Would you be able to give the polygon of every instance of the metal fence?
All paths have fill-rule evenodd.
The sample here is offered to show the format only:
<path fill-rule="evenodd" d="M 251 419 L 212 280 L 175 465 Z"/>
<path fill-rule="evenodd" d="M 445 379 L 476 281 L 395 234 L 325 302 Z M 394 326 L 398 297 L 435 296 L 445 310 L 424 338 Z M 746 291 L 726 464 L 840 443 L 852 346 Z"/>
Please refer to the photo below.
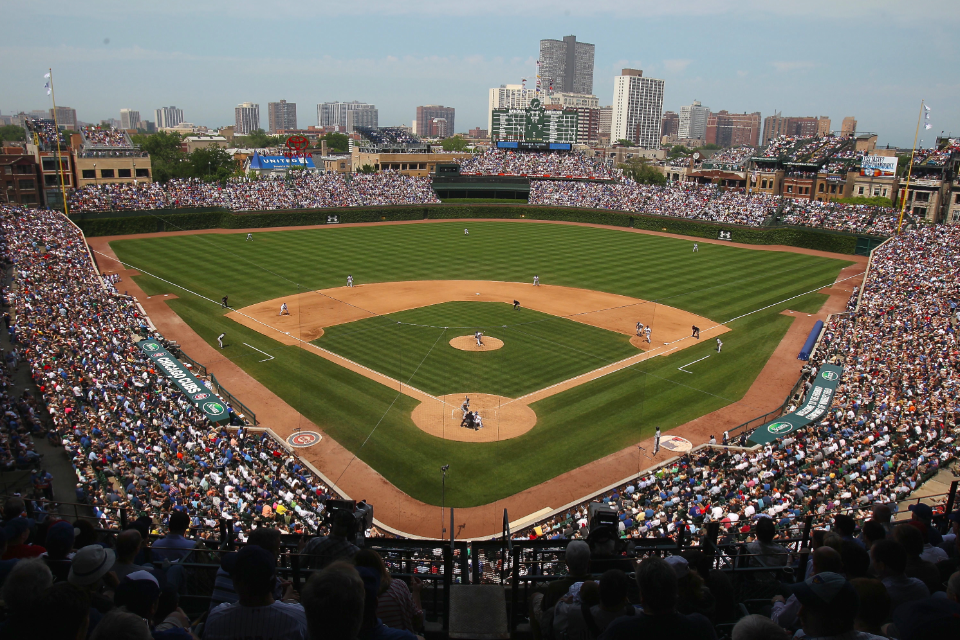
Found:
<path fill-rule="evenodd" d="M 240 415 L 244 419 L 253 426 L 259 425 L 255 413 L 221 385 L 213 374 L 210 374 L 210 380 L 213 391 L 224 398 Z"/>

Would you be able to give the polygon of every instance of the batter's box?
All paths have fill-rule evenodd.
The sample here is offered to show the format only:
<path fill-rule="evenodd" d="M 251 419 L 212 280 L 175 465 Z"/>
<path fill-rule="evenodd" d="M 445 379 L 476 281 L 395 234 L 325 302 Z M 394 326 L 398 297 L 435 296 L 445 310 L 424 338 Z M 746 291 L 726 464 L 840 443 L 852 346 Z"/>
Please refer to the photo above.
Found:
<path fill-rule="evenodd" d="M 289 436 L 286 441 L 291 446 L 297 448 L 303 448 L 313 446 L 319 443 L 322 439 L 322 435 L 316 432 L 310 431 L 300 431 Z"/>

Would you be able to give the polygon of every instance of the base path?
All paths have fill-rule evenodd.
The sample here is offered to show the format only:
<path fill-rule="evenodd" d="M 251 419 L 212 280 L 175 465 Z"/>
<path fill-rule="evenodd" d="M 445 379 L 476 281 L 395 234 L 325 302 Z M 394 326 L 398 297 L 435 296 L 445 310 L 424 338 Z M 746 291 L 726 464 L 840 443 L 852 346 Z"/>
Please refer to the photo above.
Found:
<path fill-rule="evenodd" d="M 284 439 L 300 429 L 324 432 L 310 421 L 206 342 L 165 303 L 176 295 L 147 297 L 130 277 L 139 274 L 118 262 L 108 242 L 120 239 L 220 233 L 242 233 L 286 230 L 286 228 L 205 230 L 88 238 L 88 243 L 95 252 L 102 273 L 119 273 L 124 280 L 117 288 L 136 297 L 162 335 L 179 342 L 183 349 L 217 376 L 218 380 L 255 412 L 262 424 Z M 667 432 L 690 440 L 694 446 L 707 442 L 711 433 L 721 435 L 723 431 L 778 407 L 797 379 L 801 363 L 795 359 L 814 322 L 832 313 L 843 311 L 853 287 L 859 284 L 867 263 L 867 258 L 777 245 L 759 246 L 687 237 L 702 244 L 713 243 L 760 251 L 783 251 L 840 259 L 856 263 L 841 272 L 836 285 L 822 291 L 831 297 L 817 314 L 787 313 L 796 319 L 743 399 Z M 491 537 L 501 530 L 503 510 L 508 509 L 511 521 L 562 506 L 624 479 L 637 465 L 637 447 L 632 445 L 506 498 L 486 505 L 455 509 L 455 532 L 460 539 Z M 337 480 L 339 490 L 356 499 L 367 498 L 376 505 L 376 520 L 408 535 L 436 538 L 441 537 L 439 507 L 411 498 L 325 433 L 321 443 L 299 451 L 302 458 L 329 478 Z M 601 228 L 622 232 L 684 238 L 666 233 L 580 223 L 513 220 L 517 224 L 560 224 Z M 663 451 L 656 458 L 643 459 L 644 468 L 673 455 Z M 313 227 L 334 231 L 350 226 L 370 226 L 366 224 Z M 652 452 L 652 437 L 637 444 Z M 433 224 L 451 221 L 402 222 L 398 224 Z M 312 227 L 293 227 L 289 230 Z"/>

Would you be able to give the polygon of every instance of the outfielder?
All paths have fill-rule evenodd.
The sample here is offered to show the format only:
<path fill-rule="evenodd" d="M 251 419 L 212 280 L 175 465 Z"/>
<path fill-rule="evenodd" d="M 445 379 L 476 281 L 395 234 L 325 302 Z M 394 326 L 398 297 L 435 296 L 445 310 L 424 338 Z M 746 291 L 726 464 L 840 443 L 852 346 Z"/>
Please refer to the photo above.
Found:
<path fill-rule="evenodd" d="M 352 275 L 348 275 L 347 280 L 347 286 L 349 287 L 353 287 L 353 279 Z"/>
<path fill-rule="evenodd" d="M 469 235 L 469 231 L 466 227 L 464 230 L 464 235 L 468 236 Z"/>
<path fill-rule="evenodd" d="M 698 245 L 699 244 L 695 242 L 693 245 L 693 252 L 698 252 L 699 250 Z"/>
<path fill-rule="evenodd" d="M 251 241 L 253 240 L 252 233 L 248 233 L 245 241 Z"/>
<path fill-rule="evenodd" d="M 279 315 L 281 316 L 285 315 L 289 315 L 287 304 L 285 302 L 281 304 Z"/>
<path fill-rule="evenodd" d="M 539 276 L 537 275 L 536 274 L 533 278 L 533 285 L 535 286 L 539 286 Z"/>

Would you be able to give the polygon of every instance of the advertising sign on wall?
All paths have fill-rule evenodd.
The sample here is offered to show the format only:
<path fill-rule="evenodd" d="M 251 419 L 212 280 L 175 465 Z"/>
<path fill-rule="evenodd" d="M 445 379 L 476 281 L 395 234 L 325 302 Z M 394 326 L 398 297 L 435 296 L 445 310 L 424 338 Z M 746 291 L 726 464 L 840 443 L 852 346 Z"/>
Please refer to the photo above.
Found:
<path fill-rule="evenodd" d="M 865 156 L 861 162 L 861 166 L 860 175 L 870 177 L 891 177 L 896 175 L 898 161 L 898 157 L 876 156 Z"/>

